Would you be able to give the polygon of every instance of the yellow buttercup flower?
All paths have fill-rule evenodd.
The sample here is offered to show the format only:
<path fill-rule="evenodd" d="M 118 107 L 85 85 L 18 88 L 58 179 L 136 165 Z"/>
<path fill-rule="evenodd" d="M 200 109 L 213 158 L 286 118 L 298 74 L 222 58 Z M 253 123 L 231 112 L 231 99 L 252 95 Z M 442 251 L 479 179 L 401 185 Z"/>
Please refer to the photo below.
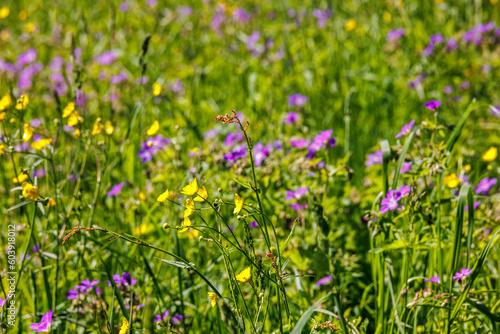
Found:
<path fill-rule="evenodd" d="M 15 178 L 12 179 L 13 183 L 21 183 L 28 179 L 28 175 L 24 172 L 22 172 L 17 176 L 19 177 Z"/>
<path fill-rule="evenodd" d="M 383 21 L 386 23 L 390 23 L 392 20 L 392 16 L 390 12 L 384 12 L 383 17 Z"/>
<path fill-rule="evenodd" d="M 138 196 L 139 198 L 139 200 L 144 201 L 146 200 L 146 196 L 143 192 L 139 192 Z"/>
<path fill-rule="evenodd" d="M 168 188 L 165 192 L 158 196 L 157 201 L 160 202 L 164 202 L 168 199 L 169 195 L 169 191 Z"/>
<path fill-rule="evenodd" d="M 491 147 L 483 154 L 482 158 L 484 161 L 491 162 L 495 160 L 497 158 L 498 154 L 498 149 L 495 147 Z"/>
<path fill-rule="evenodd" d="M 43 138 L 38 141 L 34 142 L 31 143 L 31 147 L 37 150 L 41 150 L 47 146 L 52 143 L 52 139 L 50 138 Z"/>
<path fill-rule="evenodd" d="M 5 145 L 4 144 L 0 144 L 0 155 L 4 154 L 5 152 Z"/>
<path fill-rule="evenodd" d="M 128 334 L 130 328 L 128 320 L 125 318 L 123 318 L 121 327 L 119 333 L 120 334 Z"/>
<path fill-rule="evenodd" d="M 189 184 L 182 189 L 181 193 L 191 196 L 192 196 L 197 193 L 199 189 L 198 186 L 196 178 L 195 179 L 189 182 Z"/>
<path fill-rule="evenodd" d="M 91 134 L 94 136 L 101 133 L 104 127 L 105 126 L 101 123 L 101 119 L 99 116 L 94 123 L 93 128 Z"/>
<path fill-rule="evenodd" d="M 0 8 L 0 19 L 2 19 L 6 18 L 10 15 L 10 11 L 9 7 L 4 7 Z"/>
<path fill-rule="evenodd" d="M 48 207 L 51 207 L 56 205 L 56 202 L 54 198 L 49 198 L 51 199 L 47 202 L 46 206 Z"/>
<path fill-rule="evenodd" d="M 215 306 L 217 302 L 217 296 L 216 294 L 212 292 L 208 292 L 209 300 L 210 298 L 211 307 L 215 307 Z"/>
<path fill-rule="evenodd" d="M 37 25 L 33 22 L 30 22 L 26 23 L 25 27 L 25 31 L 28 33 L 33 33 L 36 29 L 37 31 Z"/>
<path fill-rule="evenodd" d="M 32 138 L 33 134 L 33 128 L 28 123 L 24 123 L 23 130 L 23 139 L 26 143 L 28 141 Z"/>
<path fill-rule="evenodd" d="M 148 225 L 143 223 L 138 226 L 134 228 L 133 229 L 134 234 L 144 234 L 148 232 Z"/>
<path fill-rule="evenodd" d="M 189 228 L 192 224 L 191 219 L 190 221 L 189 217 L 184 217 L 184 222 L 183 220 L 182 225 L 185 227 L 181 229 L 180 228 L 179 232 L 184 232 L 189 230 Z"/>
<path fill-rule="evenodd" d="M 471 168 L 471 167 L 469 164 L 464 166 L 464 171 L 466 172 L 470 172 Z"/>
<path fill-rule="evenodd" d="M 244 201 L 239 195 L 235 193 L 235 208 L 233 212 L 233 214 L 240 214 L 238 213 L 242 210 Z"/>
<path fill-rule="evenodd" d="M 195 210 L 195 208 L 193 200 L 190 198 L 189 197 L 186 201 L 186 210 L 184 212 L 184 217 L 189 217 Z"/>
<path fill-rule="evenodd" d="M 67 125 L 72 127 L 78 125 L 79 121 L 79 116 L 78 111 L 74 110 L 68 118 Z"/>
<path fill-rule="evenodd" d="M 346 31 L 353 31 L 357 26 L 357 21 L 353 19 L 351 19 L 346 22 L 344 27 Z"/>
<path fill-rule="evenodd" d="M 12 101 L 12 99 L 10 95 L 9 94 L 5 94 L 0 100 L 0 111 L 2 111 L 4 110 L 11 105 Z"/>
<path fill-rule="evenodd" d="M 450 188 L 454 188 L 458 186 L 462 181 L 463 180 L 459 179 L 455 173 L 452 173 L 452 174 L 445 176 L 444 179 L 445 184 Z"/>
<path fill-rule="evenodd" d="M 23 182 L 22 185 L 22 194 L 24 197 L 33 201 L 37 201 L 39 195 L 39 191 L 38 188 L 27 182 Z"/>
<path fill-rule="evenodd" d="M 204 202 L 208 197 L 208 194 L 206 189 L 205 186 L 203 186 L 198 190 L 197 195 L 194 199 L 194 201 L 200 202 Z"/>
<path fill-rule="evenodd" d="M 6 113 L 5 112 L 1 112 L 0 115 L 0 122 L 4 121 L 6 116 Z"/>
<path fill-rule="evenodd" d="M 22 94 L 17 101 L 15 107 L 18 110 L 25 110 L 29 103 L 29 98 L 27 94 Z"/>
<path fill-rule="evenodd" d="M 191 230 L 186 232 L 186 237 L 190 239 L 195 239 L 199 238 L 199 231 L 195 229 L 191 229 Z"/>
<path fill-rule="evenodd" d="M 147 135 L 149 136 L 153 136 L 155 134 L 159 131 L 160 127 L 158 120 L 155 120 L 151 126 L 147 131 Z"/>
<path fill-rule="evenodd" d="M 251 277 L 251 271 L 250 267 L 248 267 L 242 271 L 237 275 L 235 277 L 237 281 L 242 282 L 247 282 Z"/>
<path fill-rule="evenodd" d="M 75 129 L 74 134 L 73 133 L 74 138 L 79 138 L 81 134 L 81 131 L 79 129 Z"/>
<path fill-rule="evenodd" d="M 159 96 L 161 94 L 162 90 L 162 85 L 157 82 L 155 82 L 152 87 L 154 97 L 155 96 Z"/>
<path fill-rule="evenodd" d="M 104 126 L 105 132 L 107 135 L 112 135 L 114 132 L 114 127 L 111 121 L 108 120 L 108 122 L 107 120 Z"/>
<path fill-rule="evenodd" d="M 72 114 L 75 109 L 75 105 L 74 102 L 68 102 L 68 103 L 63 110 L 63 112 L 62 117 L 64 118 L 68 117 Z"/>

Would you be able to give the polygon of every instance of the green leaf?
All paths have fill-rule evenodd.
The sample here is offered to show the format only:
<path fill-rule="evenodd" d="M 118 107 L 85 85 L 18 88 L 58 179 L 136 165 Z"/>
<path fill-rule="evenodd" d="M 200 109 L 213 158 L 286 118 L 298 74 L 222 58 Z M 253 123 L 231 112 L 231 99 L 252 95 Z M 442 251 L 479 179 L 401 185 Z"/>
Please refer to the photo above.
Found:
<path fill-rule="evenodd" d="M 286 240 L 281 244 L 280 245 L 280 249 L 282 253 L 284 252 L 289 245 L 291 241 L 291 239 L 295 230 L 296 225 L 297 221 L 297 219 L 296 218 L 293 224 L 292 228 Z"/>
<path fill-rule="evenodd" d="M 250 183 L 241 181 L 236 178 L 233 178 L 234 181 L 240 185 L 246 188 L 251 189 L 253 188 L 251 186 Z"/>
<path fill-rule="evenodd" d="M 179 261 L 174 261 L 158 258 L 162 261 L 173 266 L 175 266 L 181 268 L 190 268 L 192 267 L 187 264 Z"/>
<path fill-rule="evenodd" d="M 314 312 L 318 309 L 319 309 L 319 305 L 333 293 L 329 292 L 319 300 L 313 305 L 306 310 L 301 317 L 293 329 L 290 334 L 300 334 Z"/>

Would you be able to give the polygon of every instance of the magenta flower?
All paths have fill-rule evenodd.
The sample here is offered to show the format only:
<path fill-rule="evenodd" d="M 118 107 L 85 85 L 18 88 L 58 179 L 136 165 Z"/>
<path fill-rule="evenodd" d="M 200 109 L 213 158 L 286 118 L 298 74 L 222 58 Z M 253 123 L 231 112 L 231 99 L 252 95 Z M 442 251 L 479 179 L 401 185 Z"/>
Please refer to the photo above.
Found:
<path fill-rule="evenodd" d="M 430 110 L 434 110 L 441 106 L 441 101 L 439 100 L 432 100 L 424 104 L 424 107 L 428 108 Z"/>
<path fill-rule="evenodd" d="M 401 130 L 396 136 L 395 138 L 399 138 L 405 135 L 410 134 L 411 131 L 414 124 L 415 124 L 415 120 L 412 120 L 411 122 L 403 126 Z"/>
<path fill-rule="evenodd" d="M 117 84 L 122 82 L 126 80 L 127 78 L 127 73 L 123 71 L 118 74 L 114 76 L 110 77 L 109 81 L 111 85 L 112 84 Z"/>
<path fill-rule="evenodd" d="M 285 118 L 283 122 L 283 123 L 287 125 L 291 125 L 300 119 L 300 115 L 297 113 L 292 111 L 292 112 L 287 113 Z"/>
<path fill-rule="evenodd" d="M 0 308 L 2 308 L 5 304 L 11 297 L 11 295 L 9 295 L 4 299 L 0 298 Z"/>
<path fill-rule="evenodd" d="M 473 203 L 473 208 L 475 209 L 482 203 L 479 201 L 477 201 Z M 468 211 L 469 209 L 468 205 L 465 206 L 465 211 Z"/>
<path fill-rule="evenodd" d="M 461 90 L 465 90 L 470 87 L 470 83 L 469 81 L 465 81 L 461 83 L 460 83 L 459 87 Z"/>
<path fill-rule="evenodd" d="M 398 202 L 402 197 L 402 195 L 400 191 L 390 190 L 387 194 L 386 198 L 382 199 L 380 212 L 383 214 L 390 210 L 395 210 L 398 206 Z"/>
<path fill-rule="evenodd" d="M 261 166 L 264 159 L 269 156 L 273 148 L 272 144 L 268 144 L 265 146 L 260 142 L 254 146 L 253 151 L 253 155 L 255 166 L 259 167 Z"/>
<path fill-rule="evenodd" d="M 106 51 L 98 56 L 96 57 L 96 61 L 101 65 L 111 65 L 118 57 L 115 51 L 109 50 L 111 51 Z"/>
<path fill-rule="evenodd" d="M 229 153 L 224 155 L 225 162 L 226 161 L 231 162 L 231 167 L 237 160 L 248 157 L 247 156 L 247 150 L 245 145 L 239 145 L 241 146 L 237 146 L 234 150 L 229 152 Z"/>
<path fill-rule="evenodd" d="M 156 315 L 154 319 L 155 322 L 161 322 L 161 321 L 166 319 L 169 315 L 169 311 L 168 310 L 166 311 L 161 315 L 161 314 Z"/>
<path fill-rule="evenodd" d="M 257 228 L 258 227 L 258 223 L 255 221 L 253 221 L 248 225 L 252 228 Z"/>
<path fill-rule="evenodd" d="M 435 276 L 428 279 L 425 279 L 424 282 L 440 283 L 440 276 Z"/>
<path fill-rule="evenodd" d="M 383 160 L 383 155 L 381 150 L 378 150 L 373 153 L 368 155 L 367 158 L 367 160 L 365 164 L 366 167 L 369 167 L 373 165 L 378 165 L 382 164 Z"/>
<path fill-rule="evenodd" d="M 179 6 L 177 9 L 179 15 L 187 17 L 192 15 L 193 13 L 194 12 L 192 7 L 188 6 Z"/>
<path fill-rule="evenodd" d="M 402 197 L 404 197 L 408 196 L 411 190 L 411 188 L 407 185 L 403 186 L 399 189 L 399 193 L 400 192 Z"/>
<path fill-rule="evenodd" d="M 314 9 L 313 11 L 313 15 L 317 20 L 317 24 L 318 28 L 324 28 L 326 25 L 327 20 L 331 17 L 331 11 L 329 10 Z"/>
<path fill-rule="evenodd" d="M 301 93 L 297 93 L 288 96 L 288 102 L 290 107 L 299 107 L 299 108 L 305 105 L 309 100 L 309 98 L 300 94 Z"/>
<path fill-rule="evenodd" d="M 397 29 L 389 30 L 389 31 L 386 38 L 388 42 L 390 42 L 395 41 L 401 38 L 405 33 L 405 29 L 403 28 L 399 28 Z"/>
<path fill-rule="evenodd" d="M 453 280 L 465 280 L 466 277 L 470 275 L 473 271 L 472 269 L 464 268 L 462 269 L 454 275 Z"/>
<path fill-rule="evenodd" d="M 475 190 L 475 193 L 478 194 L 487 195 L 487 194 L 493 186 L 497 183 L 497 179 L 495 178 L 491 178 L 486 177 L 480 181 Z"/>
<path fill-rule="evenodd" d="M 51 329 L 53 311 L 51 309 L 49 312 L 42 316 L 40 323 L 36 323 L 29 326 L 30 329 L 35 330 L 29 334 L 44 332 L 49 333 Z"/>
<path fill-rule="evenodd" d="M 292 146 L 301 149 L 299 148 L 304 148 L 309 145 L 309 141 L 303 138 L 299 138 L 301 139 L 294 140 L 290 140 L 290 143 Z"/>
<path fill-rule="evenodd" d="M 333 130 L 329 129 L 331 130 L 326 130 L 321 132 L 320 134 L 316 135 L 312 143 L 311 143 L 307 149 L 309 152 L 307 156 L 308 159 L 311 159 L 317 151 L 326 148 L 326 145 L 333 147 L 335 146 L 336 142 L 335 138 L 331 137 L 333 133 Z"/>
<path fill-rule="evenodd" d="M 247 11 L 245 9 L 241 8 L 235 8 L 232 13 L 232 17 L 237 21 L 241 22 L 242 23 L 247 23 L 249 22 L 251 18 Z"/>
<path fill-rule="evenodd" d="M 324 285 L 326 285 L 330 283 L 333 277 L 333 275 L 329 275 L 329 276 L 324 277 L 317 281 L 315 285 L 318 287 Z"/>
<path fill-rule="evenodd" d="M 400 171 L 400 174 L 404 174 L 410 170 L 412 165 L 412 163 L 410 162 L 404 162 L 404 163 Z"/>
<path fill-rule="evenodd" d="M 131 274 L 127 272 L 124 272 L 122 276 L 118 274 L 113 275 L 113 280 L 119 289 L 120 289 L 133 286 L 137 283 L 137 280 L 131 276 Z M 108 279 L 108 286 L 112 286 L 111 282 Z"/>
<path fill-rule="evenodd" d="M 119 7 L 119 9 L 121 12 L 125 12 L 128 11 L 129 7 L 129 4 L 126 2 L 122 2 Z"/>
<path fill-rule="evenodd" d="M 444 93 L 449 95 L 449 94 L 453 93 L 453 87 L 451 86 L 445 86 L 443 89 L 443 91 Z"/>
<path fill-rule="evenodd" d="M 294 191 L 288 190 L 287 192 L 286 190 L 286 195 L 285 200 L 289 201 L 290 200 L 298 200 L 304 196 L 308 192 L 309 188 L 307 187 L 301 187 Z"/>
<path fill-rule="evenodd" d="M 457 49 L 458 47 L 458 43 L 455 39 L 451 38 L 447 40 L 447 46 L 449 51 L 453 51 Z"/>
<path fill-rule="evenodd" d="M 37 51 L 33 48 L 28 50 L 24 53 L 19 56 L 16 61 L 16 68 L 19 70 L 26 65 L 31 63 L 35 61 L 37 58 Z"/>
<path fill-rule="evenodd" d="M 112 187 L 113 188 L 109 191 L 108 191 L 106 195 L 109 197 L 111 196 L 115 196 L 119 195 L 125 183 L 126 182 L 122 182 L 118 184 Z"/>
<path fill-rule="evenodd" d="M 242 133 L 240 132 L 237 132 L 233 133 L 229 133 L 227 134 L 224 142 L 224 146 L 229 147 L 229 146 L 233 146 L 236 142 L 240 142 L 244 140 L 244 137 Z"/>
<path fill-rule="evenodd" d="M 490 114 L 497 118 L 500 118 L 500 106 L 496 105 L 498 106 L 490 106 Z"/>

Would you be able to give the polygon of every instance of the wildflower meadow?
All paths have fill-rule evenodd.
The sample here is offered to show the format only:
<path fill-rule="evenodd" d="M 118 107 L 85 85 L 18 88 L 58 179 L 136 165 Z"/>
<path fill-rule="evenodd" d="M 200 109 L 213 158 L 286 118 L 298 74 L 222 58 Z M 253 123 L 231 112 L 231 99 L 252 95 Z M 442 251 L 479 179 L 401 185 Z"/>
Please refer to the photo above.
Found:
<path fill-rule="evenodd" d="M 0 333 L 116 333 L 286 333 L 405 334 L 428 333 L 500 333 L 500 161 L 500 4 L 498 0 L 234 0 L 108 0 L 104 1 L 2 0 L 0 12 Z"/>

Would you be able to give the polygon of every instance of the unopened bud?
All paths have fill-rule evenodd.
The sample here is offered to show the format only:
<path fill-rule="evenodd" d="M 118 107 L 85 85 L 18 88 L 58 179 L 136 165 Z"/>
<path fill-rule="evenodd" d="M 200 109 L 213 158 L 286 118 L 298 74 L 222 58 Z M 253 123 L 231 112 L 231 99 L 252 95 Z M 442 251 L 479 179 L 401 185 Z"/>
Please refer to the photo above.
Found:
<path fill-rule="evenodd" d="M 167 223 L 166 222 L 163 226 L 163 229 L 168 229 L 169 228 L 169 224 Z"/>

